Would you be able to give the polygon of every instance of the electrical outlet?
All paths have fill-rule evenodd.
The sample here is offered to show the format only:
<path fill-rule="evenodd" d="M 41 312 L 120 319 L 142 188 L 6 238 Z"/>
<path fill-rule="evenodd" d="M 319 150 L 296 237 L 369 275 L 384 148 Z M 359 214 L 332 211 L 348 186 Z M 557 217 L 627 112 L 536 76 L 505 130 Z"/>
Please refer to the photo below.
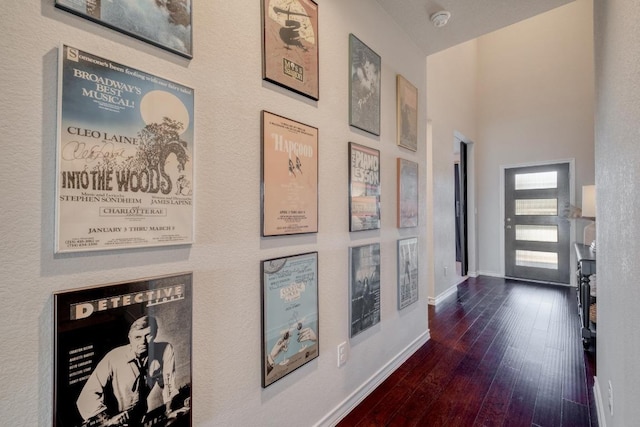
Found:
<path fill-rule="evenodd" d="M 608 404 L 611 417 L 614 413 L 613 400 L 613 394 L 612 383 L 610 379 L 608 382 Z"/>
<path fill-rule="evenodd" d="M 348 356 L 347 342 L 343 342 L 337 346 L 337 367 L 341 367 L 342 366 L 347 362 Z"/>

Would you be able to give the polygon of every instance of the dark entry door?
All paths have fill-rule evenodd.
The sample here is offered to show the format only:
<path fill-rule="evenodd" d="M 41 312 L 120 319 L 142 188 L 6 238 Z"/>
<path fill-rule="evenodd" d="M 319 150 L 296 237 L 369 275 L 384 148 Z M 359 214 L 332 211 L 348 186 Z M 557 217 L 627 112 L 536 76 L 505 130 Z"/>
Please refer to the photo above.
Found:
<path fill-rule="evenodd" d="M 455 207 L 456 225 L 455 229 L 456 239 L 456 261 L 461 262 L 461 276 L 466 276 L 468 273 L 468 247 L 467 243 L 468 239 L 467 214 L 467 144 L 460 141 L 460 163 L 454 165 L 455 181 Z"/>
<path fill-rule="evenodd" d="M 569 202 L 569 163 L 505 169 L 505 272 L 507 277 L 527 279 L 547 282 L 570 283 L 570 222 L 560 216 L 563 209 Z"/>

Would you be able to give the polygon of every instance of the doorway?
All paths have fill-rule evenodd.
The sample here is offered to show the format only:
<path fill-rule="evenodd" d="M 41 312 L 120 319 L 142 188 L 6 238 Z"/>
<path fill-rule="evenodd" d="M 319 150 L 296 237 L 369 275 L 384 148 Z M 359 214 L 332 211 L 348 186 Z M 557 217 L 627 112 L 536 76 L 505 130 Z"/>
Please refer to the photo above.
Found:
<path fill-rule="evenodd" d="M 455 140 L 455 150 L 456 160 L 454 164 L 455 206 L 455 231 L 456 265 L 456 274 L 463 277 L 468 275 L 468 233 L 467 216 L 468 196 L 467 189 L 468 185 L 467 150 L 467 144 L 459 140 Z"/>
<path fill-rule="evenodd" d="M 561 216 L 563 207 L 568 205 L 570 198 L 570 163 L 558 163 L 545 165 L 509 168 L 505 169 L 505 225 L 505 277 L 566 284 L 570 283 L 570 222 Z"/>

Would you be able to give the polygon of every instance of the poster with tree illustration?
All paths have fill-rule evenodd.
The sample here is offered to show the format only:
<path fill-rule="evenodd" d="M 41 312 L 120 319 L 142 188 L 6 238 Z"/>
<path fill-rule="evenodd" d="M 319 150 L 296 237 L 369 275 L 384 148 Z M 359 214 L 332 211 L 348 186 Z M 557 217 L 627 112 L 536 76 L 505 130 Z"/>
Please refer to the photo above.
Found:
<path fill-rule="evenodd" d="M 63 44 L 60 49 L 59 76 L 56 193 L 56 252 L 68 252 L 182 244 L 192 243 L 193 237 L 194 94 L 193 89 Z"/>

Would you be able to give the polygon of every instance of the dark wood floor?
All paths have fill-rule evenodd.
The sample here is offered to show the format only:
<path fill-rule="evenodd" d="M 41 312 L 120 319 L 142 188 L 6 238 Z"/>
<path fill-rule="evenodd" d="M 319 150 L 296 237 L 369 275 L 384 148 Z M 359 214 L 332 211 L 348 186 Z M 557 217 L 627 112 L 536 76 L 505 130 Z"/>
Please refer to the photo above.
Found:
<path fill-rule="evenodd" d="M 594 354 L 584 352 L 580 335 L 575 288 L 535 284 L 481 276 L 470 279 L 458 286 L 458 292 L 436 307 L 429 307 L 429 324 L 431 339 L 423 346 L 337 425 L 339 426 L 540 426 L 598 426 L 593 397 Z"/>

